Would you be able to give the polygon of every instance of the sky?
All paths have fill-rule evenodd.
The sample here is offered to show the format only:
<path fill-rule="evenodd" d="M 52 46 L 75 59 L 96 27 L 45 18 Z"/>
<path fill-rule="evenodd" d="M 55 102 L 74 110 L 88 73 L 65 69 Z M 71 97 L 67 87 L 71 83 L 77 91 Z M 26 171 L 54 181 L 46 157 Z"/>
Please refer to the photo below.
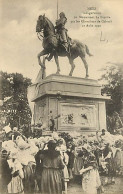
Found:
<path fill-rule="evenodd" d="M 121 0 L 58 0 L 58 11 L 59 13 L 63 11 L 65 12 L 67 18 L 67 22 L 66 27 L 68 31 L 69 36 L 73 39 L 77 39 L 88 46 L 90 51 L 93 55 L 93 57 L 86 56 L 89 67 L 89 72 L 90 78 L 94 79 L 98 79 L 100 77 L 101 73 L 100 69 L 106 66 L 108 61 L 115 63 L 123 63 L 123 13 L 122 15 L 123 1 Z M 45 14 L 53 23 L 54 25 L 57 18 L 57 0 L 0 0 L 0 38 L 0 70 L 5 71 L 9 73 L 15 72 L 22 73 L 25 77 L 29 77 L 34 81 L 40 69 L 37 58 L 38 53 L 43 49 L 41 41 L 37 38 L 36 29 L 36 23 L 39 15 Z M 82 23 L 70 23 L 74 20 L 74 16 L 83 16 L 83 13 L 86 12 L 88 7 L 95 7 L 95 12 L 101 12 L 101 16 L 108 16 L 113 21 L 110 23 L 101 23 L 101 27 L 82 27 Z M 73 76 L 81 77 L 85 77 L 85 71 L 84 66 L 80 58 L 78 58 L 74 61 L 76 66 L 74 71 Z M 68 75 L 70 70 L 70 65 L 67 58 L 59 58 L 61 71 L 61 74 Z M 46 74 L 48 75 L 56 72 L 56 65 L 53 58 L 50 62 L 46 61 Z M 102 34 L 102 39 L 105 39 L 105 41 L 100 41 L 101 32 Z"/>

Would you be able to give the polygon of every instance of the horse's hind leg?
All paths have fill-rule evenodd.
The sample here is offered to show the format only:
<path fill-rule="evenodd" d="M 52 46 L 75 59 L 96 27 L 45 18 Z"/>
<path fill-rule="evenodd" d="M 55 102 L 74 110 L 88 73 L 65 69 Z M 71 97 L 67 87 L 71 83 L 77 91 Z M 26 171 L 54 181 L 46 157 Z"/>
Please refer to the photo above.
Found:
<path fill-rule="evenodd" d="M 89 76 L 88 71 L 88 65 L 86 61 L 85 57 L 81 56 L 80 57 L 82 60 L 84 64 L 86 72 L 86 78 L 90 77 Z"/>
<path fill-rule="evenodd" d="M 58 58 L 58 54 L 56 53 L 54 53 L 54 56 L 57 67 L 57 71 L 56 74 L 59 74 L 60 70 L 59 62 Z"/>
<path fill-rule="evenodd" d="M 71 69 L 69 75 L 70 76 L 72 76 L 75 66 L 74 61 L 73 63 L 73 59 L 69 58 L 69 62 L 71 65 Z"/>

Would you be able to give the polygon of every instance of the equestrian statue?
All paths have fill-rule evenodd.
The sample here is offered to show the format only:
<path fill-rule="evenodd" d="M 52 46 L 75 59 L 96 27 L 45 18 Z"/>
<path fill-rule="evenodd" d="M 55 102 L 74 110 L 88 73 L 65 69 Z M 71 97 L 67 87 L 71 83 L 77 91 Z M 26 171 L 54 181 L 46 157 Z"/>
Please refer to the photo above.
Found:
<path fill-rule="evenodd" d="M 86 78 L 88 78 L 89 77 L 88 72 L 88 65 L 85 58 L 86 54 L 90 55 L 88 56 L 92 56 L 89 51 L 88 47 L 84 44 L 77 40 L 72 40 L 67 34 L 67 30 L 65 27 L 66 21 L 67 23 L 67 18 L 66 18 L 64 13 L 62 12 L 59 14 L 60 18 L 56 21 L 56 25 L 54 28 L 54 26 L 50 20 L 44 15 L 40 15 L 38 18 L 36 27 L 36 31 L 39 39 L 41 40 L 40 38 L 42 35 L 43 39 L 43 48 L 44 48 L 38 55 L 38 62 L 42 69 L 45 69 L 45 67 L 44 63 L 41 63 L 41 61 L 40 57 L 46 55 L 48 55 L 44 58 L 47 59 L 49 61 L 54 57 L 57 66 L 57 70 L 56 74 L 58 74 L 60 73 L 60 69 L 58 57 L 59 56 L 65 57 L 66 56 L 68 57 L 71 68 L 69 75 L 70 76 L 72 76 L 75 66 L 74 61 L 75 58 L 80 57 L 82 60 L 84 64 L 86 72 Z M 43 32 L 43 36 L 42 34 Z"/>

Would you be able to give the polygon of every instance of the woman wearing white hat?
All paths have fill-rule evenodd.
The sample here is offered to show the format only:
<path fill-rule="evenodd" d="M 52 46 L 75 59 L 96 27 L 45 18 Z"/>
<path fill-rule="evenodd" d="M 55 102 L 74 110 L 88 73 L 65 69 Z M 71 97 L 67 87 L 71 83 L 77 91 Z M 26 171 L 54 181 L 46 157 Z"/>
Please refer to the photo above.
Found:
<path fill-rule="evenodd" d="M 22 179 L 24 178 L 23 171 L 21 163 L 17 160 L 17 157 L 16 152 L 12 152 L 10 155 L 10 159 L 8 160 L 9 168 L 11 169 L 11 173 L 12 177 L 11 181 L 8 185 L 8 193 L 23 193 L 23 184 Z"/>

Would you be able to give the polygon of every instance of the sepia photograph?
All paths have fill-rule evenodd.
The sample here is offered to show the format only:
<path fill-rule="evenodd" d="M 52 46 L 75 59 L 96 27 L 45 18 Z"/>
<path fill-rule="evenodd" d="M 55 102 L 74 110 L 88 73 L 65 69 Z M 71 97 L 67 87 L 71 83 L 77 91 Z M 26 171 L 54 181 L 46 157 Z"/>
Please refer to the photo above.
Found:
<path fill-rule="evenodd" d="M 0 193 L 3 194 L 109 194 L 123 194 L 123 57 L 123 1 L 121 0 L 5 0 L 0 0 L 0 110 Z"/>

